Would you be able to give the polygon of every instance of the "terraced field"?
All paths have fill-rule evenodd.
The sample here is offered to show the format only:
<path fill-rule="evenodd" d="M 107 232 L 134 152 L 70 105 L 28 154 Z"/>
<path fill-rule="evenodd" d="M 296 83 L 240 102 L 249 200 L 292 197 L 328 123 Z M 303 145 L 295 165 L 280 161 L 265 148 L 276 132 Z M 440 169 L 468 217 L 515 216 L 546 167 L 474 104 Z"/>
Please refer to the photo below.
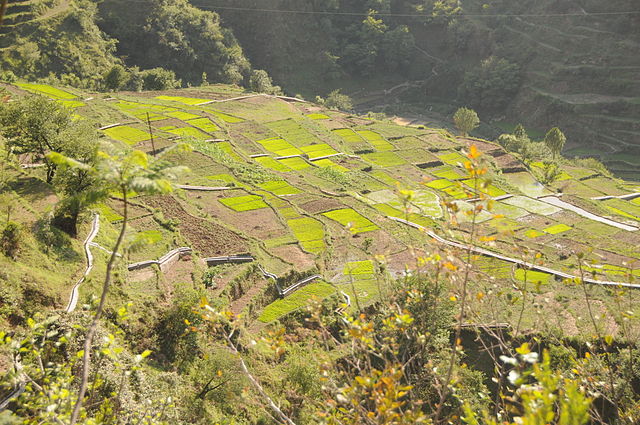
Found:
<path fill-rule="evenodd" d="M 510 155 L 489 142 L 454 137 L 443 131 L 397 126 L 387 122 L 367 120 L 332 111 L 319 111 L 315 105 L 263 96 L 246 96 L 224 101 L 224 91 L 217 92 L 216 86 L 176 91 L 168 95 L 149 97 L 144 94 L 114 94 L 112 100 L 96 94 L 77 94 L 42 85 L 18 85 L 12 89 L 36 92 L 60 101 L 94 98 L 75 109 L 79 116 L 98 123 L 105 138 L 124 148 L 134 147 L 151 153 L 152 134 L 157 157 L 192 169 L 178 182 L 190 191 L 180 190 L 170 197 L 135 198 L 140 211 L 130 225 L 137 231 L 155 231 L 164 238 L 159 254 L 181 246 L 191 246 L 196 258 L 215 255 L 251 254 L 263 269 L 280 277 L 293 270 L 307 276 L 319 272 L 324 278 L 277 300 L 268 290 L 272 282 L 252 273 L 243 291 L 229 289 L 237 276 L 250 273 L 237 264 L 221 270 L 213 296 L 226 296 L 234 311 L 246 310 L 262 322 L 270 322 L 303 307 L 310 297 L 343 299 L 343 293 L 359 304 L 374 303 L 387 284 L 383 276 L 398 277 L 415 270 L 426 253 L 446 253 L 471 243 L 482 250 L 475 273 L 492 275 L 492 285 L 510 289 L 515 282 L 539 284 L 539 297 L 553 297 L 554 293 L 572 294 L 560 277 L 578 273 L 574 253 L 584 252 L 595 280 L 625 282 L 628 276 L 621 270 L 640 261 L 640 207 L 639 198 L 595 200 L 591 197 L 633 193 L 638 189 L 593 171 L 564 164 L 562 177 L 549 187 L 539 184 L 524 165 L 509 172 L 494 165 Z M 488 185 L 469 177 L 465 167 L 469 147 L 477 143 L 492 153 L 483 156 L 488 165 Z M 518 257 L 513 246 L 523 247 L 553 272 L 523 269 L 508 260 Z M 120 206 L 113 200 L 96 207 L 108 222 L 120 220 Z M 607 290 L 594 288 L 600 298 L 607 300 Z M 175 148 L 180 145 L 190 145 L 191 151 Z M 139 276 L 141 288 L 147 280 Z M 576 313 L 574 321 L 585 320 Z"/>

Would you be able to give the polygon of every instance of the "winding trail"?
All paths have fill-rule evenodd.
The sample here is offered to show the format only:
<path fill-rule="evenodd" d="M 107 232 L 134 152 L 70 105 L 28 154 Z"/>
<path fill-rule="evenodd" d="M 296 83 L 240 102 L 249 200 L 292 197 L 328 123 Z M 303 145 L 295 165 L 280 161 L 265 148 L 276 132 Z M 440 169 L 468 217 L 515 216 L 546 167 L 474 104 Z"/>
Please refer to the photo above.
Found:
<path fill-rule="evenodd" d="M 72 289 L 69 301 L 65 309 L 65 313 L 70 313 L 74 311 L 77 305 L 79 294 L 79 288 L 93 268 L 94 263 L 94 259 L 90 249 L 93 244 L 93 239 L 97 236 L 100 226 L 99 220 L 100 216 L 96 213 L 93 220 L 91 230 L 84 243 L 84 248 L 87 261 L 87 267 L 83 275 Z"/>
<path fill-rule="evenodd" d="M 566 279 L 576 279 L 579 277 L 574 275 L 546 267 L 527 262 L 522 260 L 505 256 L 486 249 L 448 240 L 441 237 L 433 232 L 418 224 L 396 217 L 387 216 L 390 220 L 405 224 L 421 231 L 437 241 L 443 244 L 464 250 L 469 250 L 474 253 L 494 258 L 522 266 L 532 270 L 540 271 Z M 597 280 L 588 278 L 581 279 L 586 283 L 603 286 L 624 287 L 634 289 L 640 289 L 640 284 L 635 284 L 619 282 Z"/>

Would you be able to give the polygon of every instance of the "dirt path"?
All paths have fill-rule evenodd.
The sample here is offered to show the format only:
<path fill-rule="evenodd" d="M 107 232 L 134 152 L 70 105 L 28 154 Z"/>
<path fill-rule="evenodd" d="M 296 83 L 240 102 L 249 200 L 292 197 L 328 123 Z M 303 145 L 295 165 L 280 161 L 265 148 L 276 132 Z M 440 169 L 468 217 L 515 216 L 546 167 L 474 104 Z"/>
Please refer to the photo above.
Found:
<path fill-rule="evenodd" d="M 99 214 L 95 214 L 92 224 L 91 230 L 84 243 L 85 254 L 87 261 L 87 267 L 83 275 L 80 279 L 74 286 L 72 289 L 69 301 L 65 309 L 66 314 L 74 311 L 77 305 L 79 294 L 79 288 L 91 271 L 94 264 L 94 259 L 90 247 L 93 246 L 93 240 L 99 231 Z"/>

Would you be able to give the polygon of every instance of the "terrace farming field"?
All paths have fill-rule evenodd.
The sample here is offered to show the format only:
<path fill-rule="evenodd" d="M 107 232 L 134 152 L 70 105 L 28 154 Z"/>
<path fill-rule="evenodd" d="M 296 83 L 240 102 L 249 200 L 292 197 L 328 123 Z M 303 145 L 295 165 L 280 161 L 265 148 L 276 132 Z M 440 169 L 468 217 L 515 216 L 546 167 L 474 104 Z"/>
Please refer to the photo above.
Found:
<path fill-rule="evenodd" d="M 13 88 L 41 94 L 61 102 L 77 102 L 81 99 L 95 97 L 76 106 L 76 113 L 85 119 L 113 116 L 113 122 L 100 122 L 102 133 L 117 145 L 151 152 L 147 115 L 151 123 L 158 158 L 192 169 L 179 179 L 183 188 L 167 198 L 136 197 L 137 214 L 130 224 L 133 232 L 155 232 L 162 240 L 157 256 L 179 246 L 192 246 L 194 259 L 215 253 L 229 256 L 249 253 L 264 270 L 279 276 L 295 270 L 303 275 L 320 274 L 322 279 L 304 286 L 281 299 L 260 292 L 270 281 L 246 292 L 239 300 L 227 299 L 236 310 L 252 304 L 250 317 L 266 324 L 303 308 L 310 297 L 344 299 L 343 294 L 364 305 L 375 302 L 387 285 L 382 276 L 398 277 L 424 266 L 428 254 L 462 250 L 471 242 L 480 252 L 472 275 L 478 277 L 477 290 L 483 285 L 480 276 L 491 275 L 491 285 L 506 291 L 516 283 L 537 285 L 536 299 L 552 298 L 560 290 L 569 304 L 579 303 L 579 291 L 562 282 L 564 276 L 578 273 L 572 254 L 583 249 L 594 281 L 627 282 L 623 269 L 630 264 L 638 275 L 640 232 L 640 198 L 590 199 L 606 195 L 618 196 L 636 192 L 639 186 L 627 185 L 599 172 L 564 163 L 558 180 L 546 186 L 535 180 L 542 164 L 524 164 L 492 142 L 455 137 L 444 131 L 397 126 L 388 122 L 348 118 L 346 114 L 314 108 L 311 113 L 308 104 L 264 96 L 229 98 L 228 92 L 213 86 L 183 90 L 150 98 L 142 94 L 116 93 L 107 101 L 94 94 L 77 95 L 55 87 L 38 84 L 19 84 Z M 477 143 L 500 156 L 500 163 L 519 164 L 501 171 L 490 154 L 482 157 L 489 165 L 485 181 L 472 178 L 465 168 L 470 147 Z M 122 220 L 122 212 L 116 200 L 109 200 L 94 207 L 106 223 Z M 239 270 L 234 266 L 220 273 L 218 288 L 209 290 L 212 297 L 230 293 L 223 290 Z M 534 254 L 547 269 L 523 268 L 517 245 Z M 594 283 L 592 291 L 602 302 L 603 313 L 612 305 L 606 288 Z M 580 324 L 586 319 L 576 312 L 568 320 Z M 138 273 L 138 285 L 153 284 Z M 189 144 L 193 153 L 174 148 Z M 514 307 L 504 305 L 504 315 L 510 315 Z M 90 293 L 81 288 L 81 299 L 88 299 Z M 168 272 L 165 279 L 183 279 Z"/>

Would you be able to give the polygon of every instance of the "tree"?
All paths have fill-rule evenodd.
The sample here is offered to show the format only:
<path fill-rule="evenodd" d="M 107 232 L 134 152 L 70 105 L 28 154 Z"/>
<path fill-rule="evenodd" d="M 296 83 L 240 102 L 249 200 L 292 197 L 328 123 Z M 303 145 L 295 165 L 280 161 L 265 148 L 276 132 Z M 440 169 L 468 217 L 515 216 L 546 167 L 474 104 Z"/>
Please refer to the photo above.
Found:
<path fill-rule="evenodd" d="M 55 176 L 57 166 L 48 159 L 47 154 L 52 151 L 75 157 L 78 150 L 84 150 L 88 145 L 92 145 L 95 132 L 86 122 L 73 120 L 73 115 L 71 110 L 56 102 L 40 96 L 29 96 L 14 102 L 0 104 L 0 134 L 8 140 L 8 147 L 13 148 L 16 154 L 30 154 L 33 162 L 43 162 L 46 169 L 46 183 L 52 183 Z"/>
<path fill-rule="evenodd" d="M 113 269 L 126 232 L 128 219 L 128 197 L 130 192 L 149 194 L 169 192 L 173 189 L 169 179 L 174 177 L 175 173 L 185 168 L 181 167 L 169 168 L 167 163 L 160 161 L 151 162 L 144 152 L 136 150 L 129 153 L 111 155 L 101 152 L 100 159 L 93 167 L 55 152 L 49 154 L 48 159 L 54 163 L 63 167 L 82 170 L 94 176 L 105 187 L 121 196 L 123 203 L 123 218 L 119 234 L 111 253 L 107 266 L 100 299 L 92 322 L 88 330 L 84 344 L 81 378 L 77 399 L 69 424 L 74 425 L 78 419 L 83 405 L 89 378 L 92 345 L 93 339 L 97 331 L 99 322 L 103 312 L 106 299 L 111 284 Z"/>
<path fill-rule="evenodd" d="M 141 72 L 144 90 L 158 90 L 158 91 L 171 89 L 179 87 L 181 84 L 180 80 L 177 80 L 175 72 L 161 68 L 153 68 Z"/>
<path fill-rule="evenodd" d="M 15 258 L 19 250 L 21 237 L 20 235 L 21 231 L 21 227 L 20 224 L 13 221 L 9 221 L 6 225 L 2 232 L 0 236 L 0 248 L 5 255 L 10 258 Z"/>
<path fill-rule="evenodd" d="M 477 114 L 474 110 L 468 108 L 462 107 L 457 110 L 453 117 L 456 126 L 460 132 L 463 137 L 465 137 L 474 129 L 479 125 L 480 121 Z"/>
<path fill-rule="evenodd" d="M 517 91 L 520 85 L 521 77 L 520 69 L 517 65 L 510 62 L 505 59 L 499 59 L 493 56 L 484 60 L 479 66 L 472 69 L 465 74 L 463 82 L 458 91 L 459 98 L 469 103 L 475 108 L 481 111 L 496 113 L 502 111 Z"/>
<path fill-rule="evenodd" d="M 566 137 L 558 127 L 554 127 L 545 135 L 544 142 L 546 146 L 550 149 L 553 154 L 555 159 L 560 154 L 564 146 L 566 141 Z"/>
<path fill-rule="evenodd" d="M 339 89 L 337 89 L 329 93 L 329 94 L 324 102 L 324 104 L 327 108 L 343 110 L 347 111 L 353 109 L 353 105 L 352 100 L 349 96 L 341 93 Z"/>
<path fill-rule="evenodd" d="M 255 92 L 261 93 L 272 94 L 276 94 L 281 91 L 279 86 L 274 86 L 271 78 L 266 71 L 262 70 L 254 70 L 251 75 L 249 83 L 250 89 Z"/>
<path fill-rule="evenodd" d="M 128 83 L 131 78 L 131 74 L 126 70 L 124 66 L 118 64 L 113 66 L 103 77 L 103 83 L 105 91 L 116 91 L 122 88 Z"/>

